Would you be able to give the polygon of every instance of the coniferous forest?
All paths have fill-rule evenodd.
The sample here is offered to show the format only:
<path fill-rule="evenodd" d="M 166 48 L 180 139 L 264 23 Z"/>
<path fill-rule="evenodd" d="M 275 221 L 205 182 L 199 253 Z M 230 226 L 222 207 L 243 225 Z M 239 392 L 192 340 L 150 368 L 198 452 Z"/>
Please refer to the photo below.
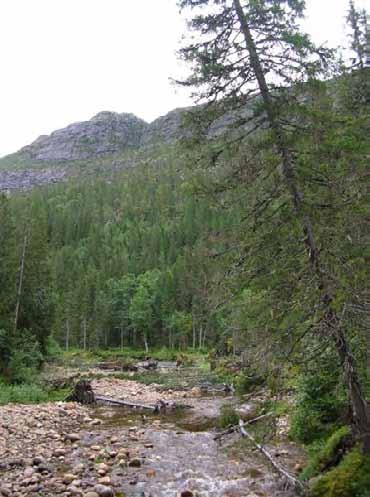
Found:
<path fill-rule="evenodd" d="M 370 495 L 370 366 L 369 351 L 370 329 L 368 233 L 369 119 L 370 72 L 365 17 L 351 1 L 347 21 L 353 59 L 340 61 L 336 51 L 314 45 L 299 25 L 305 2 L 268 0 L 252 1 L 182 0 L 178 3 L 193 35 L 180 51 L 180 57 L 190 65 L 191 75 L 177 85 L 193 88 L 200 104 L 184 114 L 182 139 L 170 144 L 159 143 L 136 153 L 133 167 L 113 169 L 97 167 L 94 158 L 78 164 L 78 173 L 64 182 L 0 196 L 0 389 L 38 383 L 44 367 L 74 354 L 117 356 L 125 351 L 186 361 L 200 356 L 223 381 L 232 383 L 240 394 L 267 388 L 270 404 L 280 406 L 287 391 L 294 400 L 283 407 L 290 420 L 289 438 L 309 453 L 301 478 L 307 492 L 314 497 L 365 497 Z M 222 134 L 209 136 L 209 126 L 226 114 L 234 116 Z M 121 159 L 118 152 L 107 162 Z"/>

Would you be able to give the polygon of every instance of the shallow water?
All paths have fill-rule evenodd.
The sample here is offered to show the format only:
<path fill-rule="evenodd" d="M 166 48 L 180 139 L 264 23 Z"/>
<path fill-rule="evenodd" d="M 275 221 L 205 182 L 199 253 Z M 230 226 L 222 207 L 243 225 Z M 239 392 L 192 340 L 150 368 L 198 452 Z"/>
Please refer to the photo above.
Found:
<path fill-rule="evenodd" d="M 102 420 L 94 441 L 90 438 L 89 443 L 99 443 L 113 434 L 121 439 L 126 439 L 128 450 L 140 451 L 136 454 L 143 461 L 140 468 L 125 468 L 123 476 L 120 470 L 113 470 L 112 477 L 117 479 L 120 483 L 118 490 L 128 497 L 179 497 L 184 490 L 191 491 L 195 497 L 275 497 L 291 495 L 279 489 L 279 478 L 275 475 L 256 451 L 250 447 L 233 445 L 238 439 L 238 435 L 222 444 L 214 440 L 217 417 L 223 404 L 230 402 L 230 398 L 214 396 L 196 399 L 193 409 L 188 409 L 156 415 L 119 408 L 101 407 L 95 409 L 94 416 Z"/>

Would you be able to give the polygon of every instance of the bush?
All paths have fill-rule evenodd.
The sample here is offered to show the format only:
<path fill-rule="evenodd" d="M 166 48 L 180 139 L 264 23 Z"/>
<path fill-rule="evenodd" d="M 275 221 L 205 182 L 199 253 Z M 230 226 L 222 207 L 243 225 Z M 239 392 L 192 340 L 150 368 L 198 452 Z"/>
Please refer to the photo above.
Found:
<path fill-rule="evenodd" d="M 195 362 L 195 358 L 190 355 L 185 353 L 181 353 L 177 355 L 176 360 L 177 363 L 184 366 L 193 366 Z"/>
<path fill-rule="evenodd" d="M 346 404 L 343 386 L 340 382 L 341 377 L 337 364 L 329 357 L 321 358 L 322 362 L 313 370 L 304 372 L 298 382 L 298 391 L 296 408 L 293 416 L 292 423 L 291 434 L 298 440 L 305 443 L 310 443 L 327 435 L 335 429 L 342 415 L 345 411 Z"/>
<path fill-rule="evenodd" d="M 16 339 L 13 344 L 8 365 L 9 377 L 10 382 L 16 384 L 27 383 L 31 383 L 34 379 L 38 372 L 38 370 L 42 361 L 42 356 L 39 344 L 33 335 L 24 331 L 21 337 Z"/>
<path fill-rule="evenodd" d="M 311 488 L 310 497 L 370 497 L 370 456 L 362 454 L 358 448 L 355 448 L 347 454 L 346 454 L 338 466 L 313 481 Z"/>
<path fill-rule="evenodd" d="M 47 354 L 46 353 L 46 358 L 48 361 L 55 360 L 61 357 L 62 355 L 62 350 L 60 346 L 56 340 L 52 337 L 48 337 L 46 348 Z"/>
<path fill-rule="evenodd" d="M 226 428 L 238 424 L 239 418 L 233 407 L 226 405 L 225 405 L 221 407 L 221 412 L 220 416 L 218 420 L 218 427 L 221 428 Z"/>
<path fill-rule="evenodd" d="M 241 394 L 250 392 L 255 388 L 264 384 L 266 379 L 260 374 L 256 371 L 248 369 L 249 370 L 243 370 L 236 376 L 234 381 L 235 387 L 237 392 Z"/>
<path fill-rule="evenodd" d="M 350 440 L 350 430 L 347 426 L 343 426 L 334 432 L 324 443 L 320 441 L 320 443 L 316 444 L 313 451 L 310 462 L 306 469 L 302 472 L 301 479 L 309 479 L 318 474 L 328 469 L 332 466 L 336 465 L 343 455 L 347 445 Z"/>

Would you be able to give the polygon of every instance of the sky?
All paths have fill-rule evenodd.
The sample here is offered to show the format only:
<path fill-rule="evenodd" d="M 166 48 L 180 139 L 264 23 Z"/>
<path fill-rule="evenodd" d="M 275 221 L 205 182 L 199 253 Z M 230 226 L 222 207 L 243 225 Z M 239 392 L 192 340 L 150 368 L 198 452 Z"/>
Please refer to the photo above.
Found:
<path fill-rule="evenodd" d="M 185 74 L 187 69 L 178 62 L 176 52 L 187 27 L 173 0 L 0 0 L 0 157 L 16 151 L 42 134 L 48 134 L 73 122 L 87 120 L 101 111 L 131 112 L 149 122 L 175 108 L 191 104 L 190 96 L 183 88 L 175 87 L 169 80 Z M 344 42 L 344 21 L 348 0 L 306 0 L 307 12 L 305 27 L 315 41 L 321 43 L 327 41 L 332 47 Z M 369 7 L 370 0 L 357 0 L 358 7 Z"/>

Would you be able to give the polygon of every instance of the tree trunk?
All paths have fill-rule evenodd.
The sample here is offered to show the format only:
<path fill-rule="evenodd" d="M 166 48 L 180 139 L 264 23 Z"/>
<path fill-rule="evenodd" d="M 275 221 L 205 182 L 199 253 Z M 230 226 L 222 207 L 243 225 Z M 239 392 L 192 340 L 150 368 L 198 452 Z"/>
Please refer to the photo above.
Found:
<path fill-rule="evenodd" d="M 144 337 L 144 341 L 145 351 L 147 355 L 149 351 L 149 349 L 148 342 L 146 334 L 144 334 L 143 339 Z"/>
<path fill-rule="evenodd" d="M 196 347 L 196 334 L 195 317 L 193 313 L 192 318 L 192 335 L 193 333 L 192 342 L 192 348 L 195 349 Z"/>
<path fill-rule="evenodd" d="M 14 334 L 16 334 L 18 324 L 20 305 L 22 290 L 24 273 L 25 259 L 28 240 L 29 232 L 30 229 L 28 229 L 25 234 L 24 236 L 22 252 L 20 267 L 20 272 L 17 293 L 16 306 L 15 310 L 14 327 Z"/>
<path fill-rule="evenodd" d="M 200 325 L 199 332 L 198 344 L 198 348 L 201 349 L 202 345 L 202 337 L 203 329 L 202 325 Z"/>
<path fill-rule="evenodd" d="M 120 329 L 120 346 L 121 350 L 123 350 L 124 336 L 123 330 L 123 326 L 121 326 Z"/>
<path fill-rule="evenodd" d="M 69 323 L 69 319 L 67 317 L 66 324 L 66 333 L 65 346 L 65 350 L 68 351 L 69 349 L 70 331 Z"/>
<path fill-rule="evenodd" d="M 322 321 L 328 331 L 333 338 L 336 350 L 342 365 L 343 372 L 349 398 L 354 428 L 360 437 L 364 439 L 364 450 L 370 452 L 370 418 L 369 407 L 362 391 L 353 356 L 349 348 L 347 340 L 336 312 L 332 305 L 333 299 L 324 274 L 317 248 L 312 221 L 308 215 L 304 213 L 303 196 L 296 180 L 294 169 L 294 160 L 285 144 L 283 131 L 276 116 L 270 93 L 265 76 L 248 23 L 239 0 L 233 0 L 235 9 L 250 58 L 250 63 L 257 79 L 262 98 L 264 103 L 269 124 L 274 136 L 277 149 L 282 161 L 283 178 L 289 190 L 297 217 L 300 221 L 305 235 L 305 243 L 308 248 L 312 270 L 317 280 L 318 287 L 321 292 L 321 305 L 324 311 Z"/>
<path fill-rule="evenodd" d="M 83 319 L 82 328 L 83 326 L 83 350 L 86 351 L 87 345 L 87 328 L 86 319 Z"/>

